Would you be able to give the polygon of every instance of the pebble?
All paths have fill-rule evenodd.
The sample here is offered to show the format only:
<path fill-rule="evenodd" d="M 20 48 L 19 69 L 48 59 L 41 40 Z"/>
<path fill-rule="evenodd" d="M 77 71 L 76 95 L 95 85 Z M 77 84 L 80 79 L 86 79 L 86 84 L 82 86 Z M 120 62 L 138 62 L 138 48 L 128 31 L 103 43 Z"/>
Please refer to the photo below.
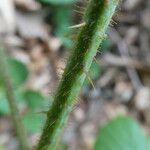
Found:
<path fill-rule="evenodd" d="M 150 88 L 148 87 L 143 87 L 140 89 L 139 90 L 136 95 L 135 98 L 135 105 L 137 109 L 141 111 L 146 109 L 150 107 Z"/>

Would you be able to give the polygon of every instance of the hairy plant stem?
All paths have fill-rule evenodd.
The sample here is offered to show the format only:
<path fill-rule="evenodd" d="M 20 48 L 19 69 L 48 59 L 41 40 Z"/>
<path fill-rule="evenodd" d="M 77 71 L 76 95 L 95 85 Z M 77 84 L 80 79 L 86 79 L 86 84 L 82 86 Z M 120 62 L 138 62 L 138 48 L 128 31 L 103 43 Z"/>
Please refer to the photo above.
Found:
<path fill-rule="evenodd" d="M 105 33 L 108 26 L 110 22 L 112 16 L 118 3 L 118 0 L 91 0 L 87 9 L 87 11 L 84 20 L 86 24 L 80 31 L 78 37 L 77 41 L 70 57 L 60 84 L 54 98 L 54 101 L 47 114 L 47 119 L 38 145 L 37 150 L 48 150 L 46 149 L 52 150 L 56 149 L 57 144 L 59 140 L 63 129 L 68 118 L 69 114 L 72 110 L 76 100 L 86 76 L 87 71 L 88 72 L 94 57 L 96 54 L 99 46 L 105 37 Z"/>
<path fill-rule="evenodd" d="M 5 88 L 6 92 L 6 96 L 8 101 L 11 112 L 12 117 L 15 129 L 19 139 L 20 143 L 20 149 L 23 150 L 29 150 L 29 148 L 27 142 L 25 130 L 22 124 L 21 117 L 19 114 L 19 111 L 17 107 L 16 100 L 14 92 L 14 89 L 12 83 L 10 74 L 8 68 L 8 66 L 5 53 L 3 49 L 4 48 L 0 48 L 0 75 L 4 83 Z"/>

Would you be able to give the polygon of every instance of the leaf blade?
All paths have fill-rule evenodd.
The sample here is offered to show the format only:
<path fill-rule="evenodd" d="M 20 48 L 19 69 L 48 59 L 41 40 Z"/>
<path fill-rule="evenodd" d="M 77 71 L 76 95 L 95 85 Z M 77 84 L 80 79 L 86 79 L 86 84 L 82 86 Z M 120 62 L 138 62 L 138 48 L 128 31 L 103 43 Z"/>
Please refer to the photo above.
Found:
<path fill-rule="evenodd" d="M 118 117 L 109 123 L 103 128 L 99 131 L 95 145 L 94 150 L 133 150 L 150 150 L 150 145 L 147 138 L 144 133 L 140 127 L 135 121 L 130 118 L 126 117 Z"/>

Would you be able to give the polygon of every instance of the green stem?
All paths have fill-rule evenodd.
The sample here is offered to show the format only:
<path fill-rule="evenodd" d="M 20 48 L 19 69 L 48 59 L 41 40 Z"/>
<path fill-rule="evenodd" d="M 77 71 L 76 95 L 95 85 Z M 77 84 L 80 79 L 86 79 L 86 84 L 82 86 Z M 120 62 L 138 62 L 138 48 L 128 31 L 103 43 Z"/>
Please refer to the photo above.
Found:
<path fill-rule="evenodd" d="M 14 91 L 11 79 L 8 68 L 6 57 L 4 50 L 1 47 L 0 50 L 0 74 L 4 83 L 7 98 L 11 112 L 12 117 L 15 129 L 16 129 L 16 132 L 20 141 L 20 144 L 21 150 L 27 150 L 29 149 L 28 146 L 26 137 L 25 130 L 22 124 L 21 120 L 21 116 L 19 115 L 19 111 L 17 107 Z"/>
<path fill-rule="evenodd" d="M 52 150 L 56 149 L 57 144 L 60 138 L 60 136 L 69 116 L 69 115 L 72 110 L 76 100 L 86 76 L 86 72 L 88 72 L 94 57 L 96 54 L 99 46 L 105 37 L 105 33 L 108 26 L 110 22 L 112 16 L 118 3 L 118 0 L 91 0 L 88 7 L 85 18 L 86 25 L 82 28 L 78 36 L 78 39 L 76 43 L 67 65 L 61 82 L 59 86 L 55 96 L 54 101 L 47 115 L 47 119 L 38 145 L 37 150 L 48 150 L 46 149 Z"/>

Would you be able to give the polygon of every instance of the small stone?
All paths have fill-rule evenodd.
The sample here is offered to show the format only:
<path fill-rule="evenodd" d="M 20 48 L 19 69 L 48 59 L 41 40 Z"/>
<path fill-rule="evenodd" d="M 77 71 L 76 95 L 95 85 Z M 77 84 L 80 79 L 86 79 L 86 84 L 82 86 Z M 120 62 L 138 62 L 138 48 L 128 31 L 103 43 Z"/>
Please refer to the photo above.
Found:
<path fill-rule="evenodd" d="M 49 41 L 48 39 L 48 44 L 51 51 L 54 52 L 58 51 L 60 47 L 62 44 L 62 43 L 60 39 L 55 37 L 51 37 Z"/>
<path fill-rule="evenodd" d="M 78 122 L 82 122 L 85 118 L 85 114 L 83 110 L 84 109 L 78 108 L 72 113 L 74 114 L 75 118 Z"/>
<path fill-rule="evenodd" d="M 18 150 L 19 145 L 19 141 L 15 138 L 13 137 L 12 136 L 6 146 L 6 149 L 9 150 Z"/>
<path fill-rule="evenodd" d="M 68 145 L 72 144 L 75 140 L 76 142 L 77 130 L 77 126 L 76 122 L 73 121 L 72 118 L 70 118 L 65 128 L 62 140 L 62 142 Z"/>
<path fill-rule="evenodd" d="M 143 110 L 150 107 L 150 88 L 146 87 L 144 87 L 140 89 L 137 94 L 135 98 L 135 105 L 137 109 L 142 111 Z"/>
<path fill-rule="evenodd" d="M 126 0 L 124 5 L 127 10 L 131 10 L 137 7 L 141 2 L 141 0 Z"/>
<path fill-rule="evenodd" d="M 6 145 L 10 140 L 10 134 L 8 133 L 2 133 L 4 134 L 0 134 L 0 140 L 1 138 L 0 142 L 0 145 Z"/>
<path fill-rule="evenodd" d="M 92 99 L 98 99 L 101 93 L 101 92 L 96 86 L 96 88 L 91 90 L 89 93 L 89 98 Z"/>
<path fill-rule="evenodd" d="M 131 99 L 133 95 L 133 89 L 130 83 L 129 83 L 122 81 L 118 81 L 118 83 L 116 85 L 115 89 L 115 93 L 117 97 L 117 99 L 121 100 L 123 102 L 129 102 Z"/>
<path fill-rule="evenodd" d="M 150 16 L 150 11 L 149 10 L 145 10 L 142 15 L 141 18 L 141 22 L 145 28 L 149 29 L 150 31 L 150 18 L 149 20 Z"/>
<path fill-rule="evenodd" d="M 105 107 L 105 112 L 108 119 L 111 120 L 111 119 L 121 115 L 127 115 L 127 107 L 124 106 L 126 105 L 115 103 L 117 102 L 111 102 L 113 103 L 108 103 Z"/>
<path fill-rule="evenodd" d="M 83 143 L 85 146 L 86 150 L 88 150 L 92 149 L 95 139 L 95 125 L 91 122 L 87 122 L 89 123 L 85 123 L 81 128 L 81 133 L 83 141 Z"/>
<path fill-rule="evenodd" d="M 126 38 L 124 39 L 126 39 L 126 43 L 129 45 L 133 44 L 137 39 L 139 32 L 138 28 L 136 27 L 132 27 L 128 29 L 126 34 Z"/>

